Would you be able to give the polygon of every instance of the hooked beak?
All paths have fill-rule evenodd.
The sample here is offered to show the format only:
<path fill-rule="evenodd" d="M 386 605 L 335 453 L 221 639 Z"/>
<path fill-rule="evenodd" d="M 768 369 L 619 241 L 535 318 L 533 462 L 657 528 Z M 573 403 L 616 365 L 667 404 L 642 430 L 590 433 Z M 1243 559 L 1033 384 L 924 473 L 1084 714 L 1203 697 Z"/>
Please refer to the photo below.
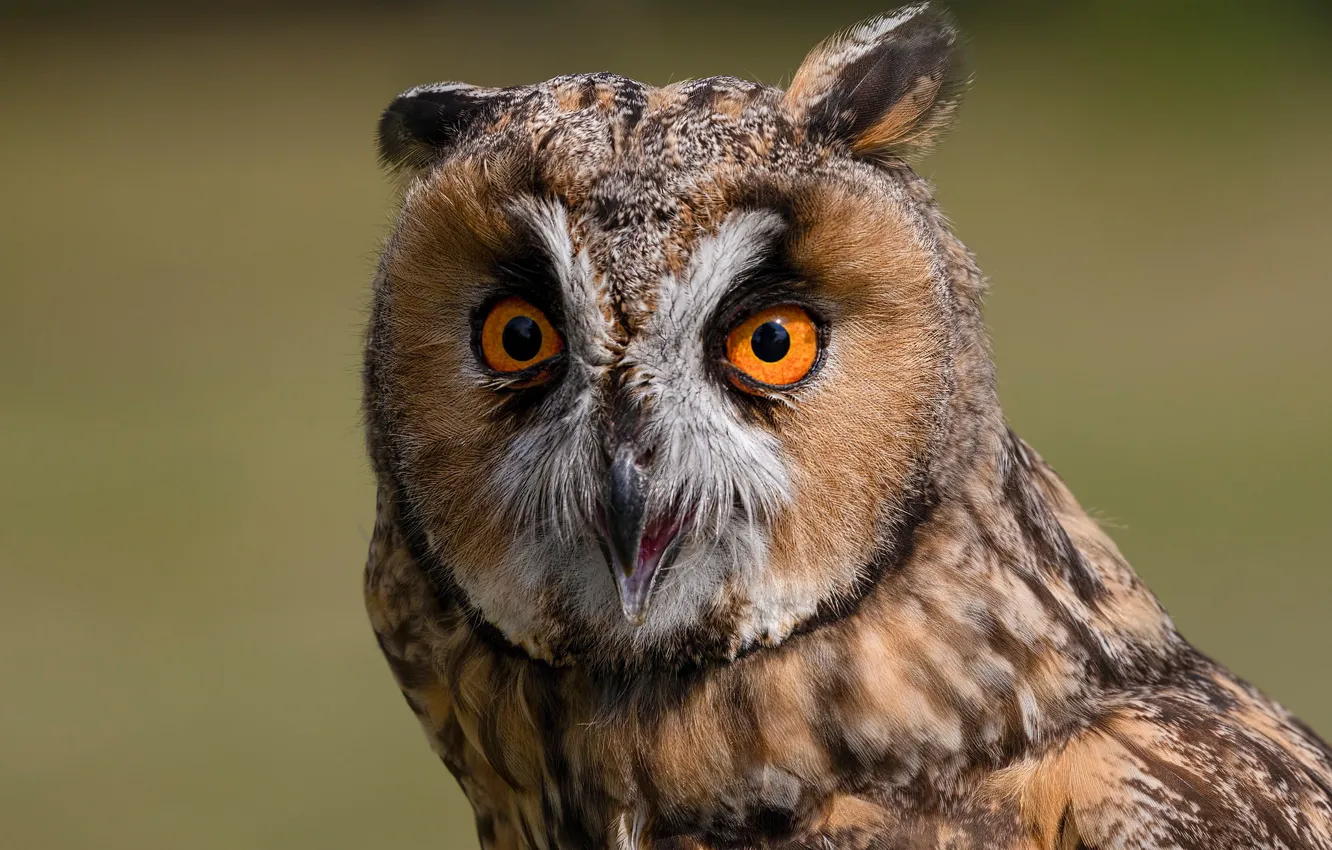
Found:
<path fill-rule="evenodd" d="M 624 615 L 633 625 L 641 625 L 645 618 L 654 583 L 667 557 L 673 555 L 682 523 L 673 516 L 647 517 L 647 500 L 648 478 L 632 445 L 620 445 L 614 453 L 605 489 L 602 520 L 600 528 L 610 568 L 615 579 Z"/>

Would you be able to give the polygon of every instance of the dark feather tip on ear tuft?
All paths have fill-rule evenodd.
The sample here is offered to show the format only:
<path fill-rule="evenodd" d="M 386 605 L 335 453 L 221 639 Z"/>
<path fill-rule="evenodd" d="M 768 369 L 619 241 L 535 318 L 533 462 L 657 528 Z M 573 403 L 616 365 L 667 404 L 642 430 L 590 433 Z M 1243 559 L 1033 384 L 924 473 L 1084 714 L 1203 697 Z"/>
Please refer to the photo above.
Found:
<path fill-rule="evenodd" d="M 380 160 L 386 167 L 396 170 L 418 169 L 437 159 L 464 134 L 473 121 L 483 112 L 495 91 L 459 83 L 436 83 L 411 89 L 395 98 L 385 110 L 379 122 L 377 142 Z"/>
<path fill-rule="evenodd" d="M 919 3 L 870 19 L 828 39 L 813 50 L 797 72 L 786 95 L 787 106 L 813 140 L 844 145 L 857 155 L 877 159 L 903 157 L 929 148 L 947 128 L 968 80 L 959 48 L 960 34 L 949 13 L 928 3 Z"/>

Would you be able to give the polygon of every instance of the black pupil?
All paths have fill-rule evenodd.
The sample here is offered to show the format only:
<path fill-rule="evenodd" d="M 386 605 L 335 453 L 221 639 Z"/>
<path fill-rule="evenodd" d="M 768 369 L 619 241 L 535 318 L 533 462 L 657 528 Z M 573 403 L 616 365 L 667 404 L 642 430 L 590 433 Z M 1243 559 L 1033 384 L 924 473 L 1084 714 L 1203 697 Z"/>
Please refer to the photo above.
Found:
<path fill-rule="evenodd" d="M 540 352 L 542 341 L 542 331 L 534 320 L 526 316 L 515 316 L 506 323 L 502 335 L 502 344 L 506 353 L 517 362 L 524 362 L 530 360 Z"/>
<path fill-rule="evenodd" d="M 752 335 L 751 343 L 754 354 L 761 360 L 765 362 L 777 362 L 786 356 L 790 348 L 790 335 L 781 323 L 774 321 L 769 321 L 759 326 Z"/>

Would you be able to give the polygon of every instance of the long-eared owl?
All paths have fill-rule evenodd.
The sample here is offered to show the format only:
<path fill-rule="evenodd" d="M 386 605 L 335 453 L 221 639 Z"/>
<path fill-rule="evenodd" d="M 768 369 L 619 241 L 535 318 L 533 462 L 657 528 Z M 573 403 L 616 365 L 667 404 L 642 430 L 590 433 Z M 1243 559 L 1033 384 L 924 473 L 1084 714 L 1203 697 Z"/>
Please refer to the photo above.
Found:
<path fill-rule="evenodd" d="M 420 86 L 392 100 L 379 125 L 380 157 L 401 178 L 401 205 L 378 267 L 365 359 L 365 404 L 379 503 L 366 577 L 366 603 L 384 655 L 433 747 L 467 793 L 484 848 L 991 848 L 995 850 L 1332 848 L 1332 752 L 1306 725 L 1191 647 L 1062 481 L 1005 425 L 980 311 L 985 279 L 908 163 L 946 128 L 961 91 L 956 29 L 947 14 L 921 3 L 866 21 L 814 48 L 785 90 L 724 76 L 653 87 L 611 74 L 575 75 L 508 89 L 448 83 Z"/>

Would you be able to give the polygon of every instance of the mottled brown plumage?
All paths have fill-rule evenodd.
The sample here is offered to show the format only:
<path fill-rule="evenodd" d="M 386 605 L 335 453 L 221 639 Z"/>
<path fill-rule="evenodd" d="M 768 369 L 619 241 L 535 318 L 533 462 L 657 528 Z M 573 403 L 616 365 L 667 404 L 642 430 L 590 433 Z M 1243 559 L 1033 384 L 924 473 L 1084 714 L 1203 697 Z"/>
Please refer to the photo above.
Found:
<path fill-rule="evenodd" d="M 369 444 L 380 486 L 365 596 L 375 633 L 411 708 L 473 805 L 484 848 L 950 848 L 1144 850 L 1148 848 L 1332 848 L 1332 752 L 1310 729 L 1192 648 L 1057 476 L 1004 424 L 980 313 L 984 279 L 903 157 L 933 140 L 956 104 L 955 30 L 945 16 L 919 5 L 863 24 L 814 51 L 786 91 L 722 77 L 655 89 L 612 75 L 582 75 L 501 91 L 449 84 L 412 90 L 393 103 L 381 124 L 381 154 L 403 177 L 404 203 L 377 275 L 365 370 Z M 724 339 L 739 320 L 776 303 L 795 305 L 818 323 L 819 359 L 791 386 L 756 386 L 728 365 Z M 562 338 L 557 355 L 512 375 L 488 364 L 479 329 L 499 297 L 538 304 Z M 668 528 L 659 562 L 643 554 L 654 528 Z M 620 527 L 632 513 L 631 559 L 623 561 Z"/>

